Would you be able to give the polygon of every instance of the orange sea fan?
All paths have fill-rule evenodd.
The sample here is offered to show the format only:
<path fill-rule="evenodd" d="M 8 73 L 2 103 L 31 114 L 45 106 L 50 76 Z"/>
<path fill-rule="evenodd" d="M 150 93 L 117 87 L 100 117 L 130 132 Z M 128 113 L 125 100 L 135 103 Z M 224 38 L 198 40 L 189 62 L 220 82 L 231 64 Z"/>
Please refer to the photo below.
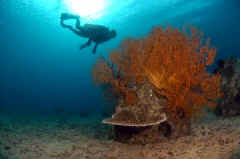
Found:
<path fill-rule="evenodd" d="M 169 27 L 165 29 L 161 27 L 155 27 L 148 36 L 138 39 L 134 39 L 128 38 L 123 41 L 119 49 L 115 50 L 110 53 L 110 61 L 111 67 L 104 61 L 96 67 L 94 72 L 95 78 L 103 82 L 108 82 L 122 91 L 125 92 L 125 97 L 133 99 L 134 95 L 126 96 L 126 92 L 129 92 L 128 87 L 131 85 L 140 84 L 145 81 L 149 82 L 154 86 L 155 90 L 159 95 L 164 96 L 168 99 L 168 103 L 166 106 L 167 111 L 174 113 L 178 112 L 180 109 L 184 111 L 186 118 L 194 117 L 200 110 L 204 106 L 209 105 L 210 107 L 214 107 L 216 99 L 221 95 L 220 88 L 220 75 L 213 75 L 206 71 L 206 67 L 212 64 L 216 55 L 216 50 L 214 47 L 210 47 L 210 42 L 209 38 L 204 44 L 203 39 L 203 34 L 199 32 L 195 28 L 191 28 L 189 34 L 187 34 L 187 29 L 183 31 Z M 120 78 L 116 78 L 115 73 L 117 73 Z M 99 69 L 103 69 L 100 72 Z M 121 81 L 121 87 L 119 84 Z"/>
<path fill-rule="evenodd" d="M 161 89 L 161 95 L 166 96 L 168 100 L 167 110 L 171 112 L 176 112 L 180 108 L 184 110 L 186 118 L 190 118 L 200 110 L 195 108 L 201 108 L 205 105 L 214 106 L 217 97 L 220 96 L 220 75 L 212 75 L 206 71 L 206 66 L 207 66 L 213 63 L 216 53 L 216 49 L 209 46 L 209 40 L 204 44 L 202 40 L 202 33 L 198 33 L 196 29 L 191 29 L 191 34 L 189 35 L 185 32 L 180 32 L 179 30 L 168 27 L 165 31 L 159 27 L 153 29 L 147 40 L 153 41 L 152 52 L 150 52 L 143 69 L 147 78 L 157 89 Z"/>

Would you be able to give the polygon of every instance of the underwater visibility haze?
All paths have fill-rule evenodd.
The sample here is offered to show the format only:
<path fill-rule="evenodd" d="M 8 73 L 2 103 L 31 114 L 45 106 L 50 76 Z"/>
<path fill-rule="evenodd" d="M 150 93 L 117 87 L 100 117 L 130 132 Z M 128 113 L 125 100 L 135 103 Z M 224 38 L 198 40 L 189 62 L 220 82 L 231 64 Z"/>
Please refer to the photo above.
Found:
<path fill-rule="evenodd" d="M 150 45 L 156 50 L 156 42 L 147 39 L 165 37 L 171 39 L 170 34 L 174 34 L 177 38 L 168 43 L 170 47 L 180 46 L 179 41 L 189 40 L 196 41 L 191 43 L 184 43 L 191 45 L 190 49 L 194 48 L 202 54 L 201 48 L 209 54 L 203 57 L 197 57 L 203 61 L 213 59 L 211 67 L 206 63 L 199 65 L 200 69 L 196 71 L 200 77 L 195 79 L 194 75 L 187 74 L 186 80 L 198 81 L 190 89 L 197 92 L 194 97 L 189 95 L 192 100 L 202 97 L 198 104 L 203 105 L 213 100 L 226 97 L 229 87 L 220 86 L 220 78 L 229 72 L 238 75 L 225 75 L 238 82 L 240 78 L 240 68 L 237 61 L 240 56 L 240 29 L 240 2 L 235 0 L 135 0 L 5 0 L 0 0 L 0 136 L 0 159 L 9 157 L 20 158 L 86 158 L 88 154 L 90 158 L 115 159 L 125 159 L 118 154 L 128 154 L 126 150 L 113 151 L 105 145 L 116 144 L 112 147 L 125 147 L 119 141 L 126 140 L 126 132 L 130 132 L 118 126 L 151 126 L 162 123 L 163 119 L 150 119 L 146 117 L 150 122 L 146 123 L 144 119 L 135 118 L 137 124 L 124 124 L 114 121 L 104 121 L 108 126 L 101 123 L 104 119 L 123 109 L 121 103 L 125 100 L 126 105 L 140 105 L 147 101 L 147 105 L 162 104 L 162 96 L 166 97 L 169 104 L 172 98 L 172 87 L 162 86 L 161 77 L 167 80 L 168 76 L 156 76 L 164 73 L 153 68 L 159 61 L 178 56 L 170 55 L 169 50 L 164 53 L 158 62 L 152 60 L 149 65 L 147 60 L 137 65 L 132 65 L 139 62 L 139 58 L 144 59 L 145 55 L 141 55 L 136 50 L 147 51 L 151 52 Z M 193 36 L 186 40 L 187 36 L 183 32 L 184 28 L 194 28 L 203 33 L 203 37 L 195 35 L 192 31 Z M 146 148 L 141 157 L 148 159 L 155 158 L 152 152 L 161 147 L 156 146 L 150 153 L 150 148 Z M 181 108 L 184 126 L 186 120 L 193 110 Z M 182 59 L 189 59 L 186 54 L 179 56 L 180 62 L 174 66 L 184 66 L 187 62 L 190 68 L 191 60 L 184 63 Z M 226 153 L 236 149 L 237 138 L 234 134 L 232 145 L 227 146 Z M 237 89 L 234 108 L 240 111 L 240 94 Z M 203 48 L 198 47 L 198 42 L 210 38 L 210 43 Z M 90 153 L 81 147 L 81 143 L 88 143 L 86 147 L 91 150 L 91 144 L 95 145 L 95 150 Z M 134 140 L 140 136 L 127 140 L 142 145 L 149 140 Z M 142 94 L 147 90 L 155 91 L 157 96 L 151 94 L 151 99 Z M 175 73 L 168 81 L 186 78 Z M 136 81 L 143 81 L 139 78 L 146 78 L 149 82 L 140 87 Z M 200 88 L 204 78 L 209 78 L 208 84 L 204 85 L 206 89 Z M 141 150 L 135 146 L 129 154 L 138 154 Z M 54 149 L 55 153 L 45 150 L 51 148 L 51 143 L 53 147 L 62 147 L 58 149 Z M 32 148 L 28 145 L 33 139 L 37 144 Z M 51 134 L 53 139 L 46 142 L 49 137 L 44 137 L 44 134 Z M 99 141 L 102 135 L 107 136 L 103 144 Z M 172 111 L 181 118 L 177 109 L 171 110 L 166 114 Z M 161 93 L 161 88 L 168 89 L 167 93 Z M 135 69 L 129 77 L 127 70 Z M 240 134 L 240 127 L 232 126 L 238 130 L 234 131 Z M 115 136 L 118 142 L 109 143 Z M 85 135 L 95 129 L 91 137 Z M 170 148 L 163 147 L 163 155 Z M 136 75 L 142 72 L 146 73 L 144 77 Z M 36 138 L 38 131 L 43 140 Z M 224 114 L 221 103 L 221 108 L 217 112 Z M 157 54 L 152 55 L 156 60 L 161 51 Z M 135 81 L 127 82 L 128 78 L 134 78 Z M 130 120 L 120 116 L 118 120 Z M 239 119 L 234 118 L 232 123 L 237 123 Z M 209 98 L 202 99 L 205 92 Z M 13 134 L 22 134 L 12 139 Z M 76 136 L 83 133 L 86 138 Z M 132 116 L 128 111 L 124 116 Z M 231 155 L 225 158 L 233 158 L 235 154 Z M 170 154 L 170 158 L 179 158 Z M 167 45 L 158 43 L 163 48 Z M 141 64 L 147 67 L 140 69 Z M 100 86 L 95 83 L 99 79 Z M 110 133 L 112 126 L 116 128 Z M 64 148 L 64 140 L 68 142 Z M 166 64 L 172 65 L 163 61 L 162 65 Z M 193 67 L 199 61 L 194 61 Z M 219 158 L 217 153 L 213 158 Z M 107 78 L 109 72 L 113 74 Z M 176 117 L 169 116 L 169 120 Z M 151 108 L 155 111 L 161 111 L 157 109 Z M 75 144 L 72 140 L 79 141 Z M 209 148 L 209 153 L 214 149 Z M 208 157 L 199 155 L 200 158 Z M 79 27 L 75 26 L 79 21 Z M 73 27 L 78 31 L 72 31 Z M 96 147 L 102 147 L 99 151 Z M 141 42 L 147 45 L 142 46 Z M 223 93 L 218 93 L 224 89 Z M 175 100 L 171 104 L 176 104 Z M 177 128 L 170 131 L 179 130 Z M 236 156 L 240 154 L 236 151 Z M 133 106 L 129 109 L 134 110 Z"/>

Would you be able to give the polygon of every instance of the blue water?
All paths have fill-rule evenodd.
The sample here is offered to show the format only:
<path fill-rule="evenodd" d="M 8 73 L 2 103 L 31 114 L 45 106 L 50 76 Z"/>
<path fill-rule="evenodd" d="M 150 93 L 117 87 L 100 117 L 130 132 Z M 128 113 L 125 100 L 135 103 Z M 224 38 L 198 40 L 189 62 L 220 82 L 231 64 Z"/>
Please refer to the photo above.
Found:
<path fill-rule="evenodd" d="M 211 38 L 211 42 L 217 49 L 217 59 L 232 56 L 240 56 L 240 32 L 239 28 L 240 10 L 240 4 L 238 0 L 210 0 L 206 1 L 200 0 L 124 0 L 120 1 L 114 0 L 96 1 L 96 4 L 101 3 L 102 7 L 94 13 L 89 13 L 79 14 L 88 6 L 90 11 L 92 7 L 82 3 L 78 3 L 61 0 L 0 0 L 0 104 L 1 110 L 9 110 L 13 112 L 27 113 L 32 111 L 41 112 L 62 109 L 70 111 L 83 111 L 89 113 L 98 113 L 106 106 L 102 94 L 101 89 L 96 87 L 92 80 L 91 73 L 91 69 L 98 56 L 107 56 L 108 52 L 118 47 L 121 41 L 127 37 L 140 37 L 147 34 L 153 26 L 170 24 L 172 26 L 181 28 L 184 24 L 190 24 L 195 26 L 205 33 L 205 36 Z M 79 46 L 88 40 L 75 35 L 60 26 L 59 16 L 63 12 L 73 13 L 81 15 L 81 23 L 101 24 L 116 30 L 118 34 L 116 38 L 100 45 L 95 56 L 91 52 L 93 45 L 83 50 L 79 50 Z"/>

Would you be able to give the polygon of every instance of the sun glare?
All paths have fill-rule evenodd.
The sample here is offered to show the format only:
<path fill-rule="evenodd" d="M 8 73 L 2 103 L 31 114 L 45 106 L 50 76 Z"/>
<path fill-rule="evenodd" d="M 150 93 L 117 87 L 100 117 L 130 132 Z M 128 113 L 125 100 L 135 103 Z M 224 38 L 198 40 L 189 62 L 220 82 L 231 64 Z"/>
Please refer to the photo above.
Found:
<path fill-rule="evenodd" d="M 105 5 L 104 0 L 65 0 L 65 2 L 67 6 L 73 14 L 74 13 L 80 15 L 82 17 L 93 19 L 95 19 L 101 17 L 102 13 L 100 12 L 104 9 Z"/>

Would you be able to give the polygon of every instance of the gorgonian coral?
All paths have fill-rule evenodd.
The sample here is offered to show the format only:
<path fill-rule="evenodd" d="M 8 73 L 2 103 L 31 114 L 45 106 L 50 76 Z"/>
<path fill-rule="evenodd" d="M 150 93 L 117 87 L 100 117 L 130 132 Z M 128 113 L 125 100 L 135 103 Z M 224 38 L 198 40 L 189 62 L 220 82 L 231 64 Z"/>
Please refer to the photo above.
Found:
<path fill-rule="evenodd" d="M 93 69 L 93 77 L 96 83 L 109 83 L 120 92 L 126 96 L 125 100 L 137 100 L 133 96 L 134 92 L 129 91 L 129 87 L 146 82 L 150 82 L 154 87 L 157 94 L 167 98 L 168 102 L 166 106 L 166 111 L 169 113 L 177 116 L 180 111 L 183 118 L 190 119 L 200 112 L 205 105 L 211 108 L 215 106 L 217 97 L 221 96 L 220 87 L 220 75 L 216 74 L 214 75 L 207 71 L 206 67 L 212 64 L 216 54 L 216 50 L 214 47 L 210 47 L 209 40 L 203 41 L 203 34 L 199 32 L 194 28 L 182 31 L 168 27 L 164 29 L 161 27 L 155 27 L 148 36 L 138 39 L 134 39 L 128 38 L 123 41 L 119 49 L 110 52 L 110 60 L 108 61 L 102 58 L 98 60 Z"/>

